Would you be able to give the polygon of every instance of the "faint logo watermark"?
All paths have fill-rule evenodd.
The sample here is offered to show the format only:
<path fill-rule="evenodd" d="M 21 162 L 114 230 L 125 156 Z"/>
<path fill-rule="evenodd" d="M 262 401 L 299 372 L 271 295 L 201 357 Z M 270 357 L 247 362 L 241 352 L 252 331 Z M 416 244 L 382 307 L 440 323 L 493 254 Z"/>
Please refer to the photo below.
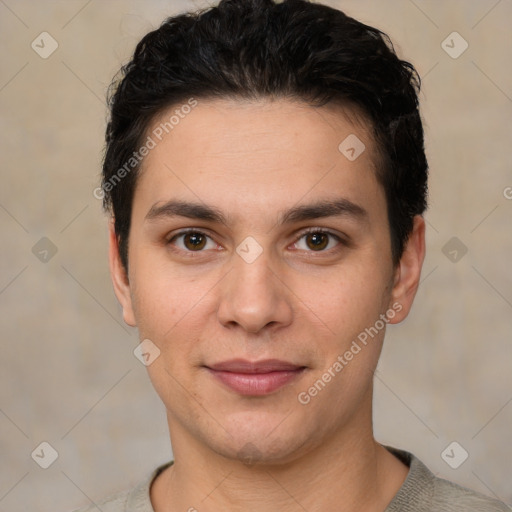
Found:
<path fill-rule="evenodd" d="M 58 453 L 49 442 L 43 441 L 32 451 L 31 455 L 32 459 L 43 469 L 46 469 L 52 465 L 56 461 L 58 457 Z"/>
<path fill-rule="evenodd" d="M 42 237 L 32 248 L 32 252 L 41 262 L 46 263 L 50 261 L 57 252 L 58 250 L 57 246 L 47 237 Z"/>
<path fill-rule="evenodd" d="M 441 249 L 443 253 L 452 263 L 456 263 L 462 259 L 466 255 L 468 251 L 467 247 L 458 237 L 454 236 L 444 245 Z"/>
<path fill-rule="evenodd" d="M 453 59 L 457 59 L 466 51 L 469 46 L 468 42 L 461 36 L 462 35 L 455 31 L 449 34 L 442 42 L 441 45 L 442 49 Z"/>
<path fill-rule="evenodd" d="M 263 249 L 259 243 L 252 237 L 248 236 L 237 246 L 236 250 L 237 254 L 249 264 L 253 263 L 262 253 Z"/>
<path fill-rule="evenodd" d="M 441 457 L 452 469 L 456 469 L 462 465 L 466 461 L 470 454 L 457 442 L 453 441 L 441 452 Z"/>
<path fill-rule="evenodd" d="M 364 143 L 354 134 L 350 134 L 339 144 L 338 149 L 349 161 L 354 161 L 365 151 L 366 147 Z"/>
<path fill-rule="evenodd" d="M 44 31 L 37 36 L 31 43 L 31 47 L 41 58 L 46 59 L 50 57 L 58 48 L 58 43 L 48 32 Z"/>
<path fill-rule="evenodd" d="M 157 345 L 149 339 L 144 339 L 134 350 L 133 352 L 136 358 L 145 366 L 149 366 L 159 357 L 161 352 Z"/>

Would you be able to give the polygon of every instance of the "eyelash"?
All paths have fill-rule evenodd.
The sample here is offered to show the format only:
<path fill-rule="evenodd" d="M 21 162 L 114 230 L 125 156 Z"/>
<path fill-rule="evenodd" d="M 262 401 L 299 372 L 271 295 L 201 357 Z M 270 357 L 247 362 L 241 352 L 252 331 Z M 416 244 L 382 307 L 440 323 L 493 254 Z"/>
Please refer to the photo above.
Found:
<path fill-rule="evenodd" d="M 294 243 L 295 244 L 307 235 L 317 233 L 326 234 L 335 239 L 341 246 L 347 246 L 350 244 L 345 239 L 327 229 L 321 228 L 310 228 L 301 233 L 296 239 Z M 167 240 L 166 245 L 173 246 L 172 242 L 178 238 L 192 233 L 201 235 L 211 239 L 213 238 L 206 233 L 198 229 L 190 228 L 185 230 L 180 231 Z M 191 255 L 198 253 L 205 252 L 204 250 L 194 251 L 175 248 L 172 249 L 181 253 L 186 253 Z M 305 251 L 312 253 L 326 253 L 328 254 L 340 249 L 338 246 L 328 250 L 312 251 L 314 250 Z"/>

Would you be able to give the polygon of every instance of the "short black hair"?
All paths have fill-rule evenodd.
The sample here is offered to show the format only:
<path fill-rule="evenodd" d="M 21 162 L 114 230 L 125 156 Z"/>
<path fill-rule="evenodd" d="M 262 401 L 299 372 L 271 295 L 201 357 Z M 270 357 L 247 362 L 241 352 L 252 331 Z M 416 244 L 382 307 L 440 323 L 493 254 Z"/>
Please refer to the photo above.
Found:
<path fill-rule="evenodd" d="M 393 262 L 398 263 L 413 226 L 413 217 L 424 212 L 427 206 L 427 183 L 428 165 L 424 150 L 423 129 L 419 108 L 420 77 L 412 64 L 398 58 L 390 38 L 380 30 L 362 23 L 331 7 L 305 0 L 222 0 L 216 6 L 167 18 L 158 28 L 144 36 L 137 45 L 131 60 L 123 66 L 110 85 L 107 97 L 110 116 L 107 124 L 102 183 L 103 207 L 112 214 L 122 263 L 128 270 L 128 245 L 133 197 L 140 168 L 140 155 L 133 157 L 144 143 L 151 122 L 172 106 L 198 99 L 232 98 L 239 99 L 284 98 L 300 100 L 314 107 L 337 103 L 354 108 L 368 119 L 380 157 L 376 175 L 386 196 Z"/>

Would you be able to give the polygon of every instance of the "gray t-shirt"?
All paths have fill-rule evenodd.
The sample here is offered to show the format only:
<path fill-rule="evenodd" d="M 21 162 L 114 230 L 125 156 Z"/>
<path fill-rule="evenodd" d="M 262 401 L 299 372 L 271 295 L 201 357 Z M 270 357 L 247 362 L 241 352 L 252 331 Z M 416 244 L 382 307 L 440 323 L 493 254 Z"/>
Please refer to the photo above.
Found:
<path fill-rule="evenodd" d="M 443 479 L 437 477 L 417 458 L 411 453 L 391 447 L 385 447 L 406 464 L 410 469 L 407 477 L 402 486 L 384 512 L 511 512 L 512 508 L 501 502 Z M 150 475 L 131 490 L 127 490 L 116 494 L 100 503 L 91 505 L 74 512 L 95 512 L 99 509 L 103 512 L 154 512 L 150 499 L 150 487 L 152 482 L 160 472 L 173 463 L 171 461 L 155 469 Z"/>

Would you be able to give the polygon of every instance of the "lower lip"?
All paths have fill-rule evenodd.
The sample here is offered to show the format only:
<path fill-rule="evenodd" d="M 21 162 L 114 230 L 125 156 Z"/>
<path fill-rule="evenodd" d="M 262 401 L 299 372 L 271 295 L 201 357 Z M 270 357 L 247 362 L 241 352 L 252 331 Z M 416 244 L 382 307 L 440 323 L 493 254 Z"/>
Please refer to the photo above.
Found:
<path fill-rule="evenodd" d="M 218 371 L 207 368 L 211 373 L 224 384 L 236 392 L 242 395 L 259 396 L 263 396 L 272 393 L 298 377 L 304 370 L 304 368 L 290 371 L 276 371 L 267 373 L 257 374 L 238 373 L 223 371 Z"/>

